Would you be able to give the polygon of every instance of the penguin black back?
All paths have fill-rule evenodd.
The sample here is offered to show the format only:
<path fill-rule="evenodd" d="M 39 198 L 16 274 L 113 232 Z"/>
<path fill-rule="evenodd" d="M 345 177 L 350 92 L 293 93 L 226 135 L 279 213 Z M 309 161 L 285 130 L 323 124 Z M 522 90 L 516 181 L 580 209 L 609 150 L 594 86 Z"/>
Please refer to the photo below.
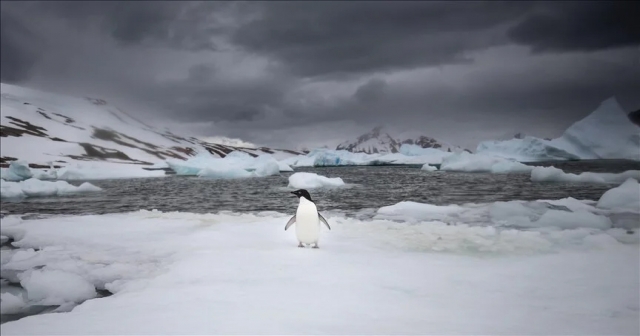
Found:
<path fill-rule="evenodd" d="M 298 197 L 303 197 L 312 202 L 313 202 L 310 195 L 308 191 L 304 189 L 300 189 L 292 192 L 291 193 L 297 196 Z"/>

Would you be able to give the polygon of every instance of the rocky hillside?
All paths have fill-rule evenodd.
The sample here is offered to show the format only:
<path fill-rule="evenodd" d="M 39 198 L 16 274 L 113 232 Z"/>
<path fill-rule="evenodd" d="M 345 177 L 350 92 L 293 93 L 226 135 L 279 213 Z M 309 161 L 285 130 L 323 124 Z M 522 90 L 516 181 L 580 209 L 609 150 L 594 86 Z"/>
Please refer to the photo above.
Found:
<path fill-rule="evenodd" d="M 106 162 L 129 165 L 152 166 L 170 158 L 184 160 L 199 153 L 207 152 L 221 158 L 233 151 L 242 151 L 254 156 L 266 153 L 281 159 L 300 154 L 299 152 L 283 149 L 237 147 L 228 145 L 209 143 L 191 136 L 175 134 L 168 130 L 163 130 L 153 127 L 102 99 L 70 97 L 58 95 L 2 83 L 1 88 L 1 111 L 0 126 L 1 148 L 0 166 L 7 167 L 10 162 L 18 159 L 27 161 L 31 167 L 48 167 L 52 164 L 57 167 L 80 162 Z"/>
<path fill-rule="evenodd" d="M 462 150 L 461 148 L 439 141 L 435 139 L 416 132 L 407 132 L 393 136 L 386 132 L 382 126 L 377 126 L 369 132 L 359 136 L 355 140 L 345 141 L 337 146 L 336 150 L 345 150 L 356 153 L 366 153 L 370 154 L 377 153 L 398 153 L 403 144 L 417 145 L 423 148 L 432 148 L 450 152 Z"/>

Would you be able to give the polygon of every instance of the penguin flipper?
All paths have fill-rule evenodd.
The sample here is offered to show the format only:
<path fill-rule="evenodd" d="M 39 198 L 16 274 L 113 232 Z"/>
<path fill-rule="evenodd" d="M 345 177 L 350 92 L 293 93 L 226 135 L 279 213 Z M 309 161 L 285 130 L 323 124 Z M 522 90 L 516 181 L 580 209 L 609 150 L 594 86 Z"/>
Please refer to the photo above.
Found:
<path fill-rule="evenodd" d="M 294 216 L 290 218 L 288 222 L 287 222 L 285 227 L 284 230 L 286 231 L 289 227 L 295 223 L 296 219 L 296 215 L 294 215 Z"/>
<path fill-rule="evenodd" d="M 324 217 L 318 212 L 318 217 L 320 221 L 326 225 L 329 230 L 331 230 L 331 227 L 330 226 Z"/>

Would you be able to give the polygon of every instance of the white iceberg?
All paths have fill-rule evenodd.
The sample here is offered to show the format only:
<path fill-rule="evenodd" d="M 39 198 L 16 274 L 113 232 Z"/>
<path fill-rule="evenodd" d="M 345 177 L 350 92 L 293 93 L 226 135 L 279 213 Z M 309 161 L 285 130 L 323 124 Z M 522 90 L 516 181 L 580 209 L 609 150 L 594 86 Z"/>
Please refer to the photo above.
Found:
<path fill-rule="evenodd" d="M 387 165 L 411 165 L 438 164 L 442 162 L 443 158 L 447 157 L 453 154 L 453 153 L 431 148 L 422 148 L 418 146 L 405 144 L 400 147 L 401 153 L 377 153 L 373 154 L 361 153 L 354 153 L 344 150 L 315 149 L 307 154 L 288 158 L 280 161 L 292 167 L 319 167 L 342 166 L 364 166 Z"/>
<path fill-rule="evenodd" d="M 629 178 L 640 179 L 640 170 L 630 170 L 620 173 L 604 173 L 584 172 L 579 174 L 567 173 L 560 169 L 553 167 L 535 167 L 531 172 L 531 180 L 537 182 L 571 182 L 594 183 L 599 183 L 603 184 L 612 183 L 621 183 Z"/>
<path fill-rule="evenodd" d="M 101 191 L 102 189 L 87 182 L 82 183 L 80 186 L 74 186 L 65 181 L 44 181 L 33 178 L 18 182 L 1 181 L 0 193 L 0 197 L 4 199 L 9 198 L 39 197 L 60 196 L 96 192 Z"/>
<path fill-rule="evenodd" d="M 9 168 L 0 168 L 0 177 L 6 181 L 22 181 L 33 177 L 33 174 L 26 161 L 17 160 L 10 162 Z"/>
<path fill-rule="evenodd" d="M 561 137 L 551 140 L 545 140 L 527 136 L 523 139 L 513 139 L 506 141 L 486 141 L 478 144 L 476 152 L 491 155 L 514 159 L 520 161 L 536 161 L 574 159 L 621 159 L 640 160 L 640 128 L 631 122 L 614 97 L 612 97 L 601 103 L 597 109 L 588 116 L 569 127 Z"/>
<path fill-rule="evenodd" d="M 288 186 L 293 188 L 300 189 L 330 188 L 340 187 L 345 186 L 344 182 L 340 177 L 331 178 L 320 175 L 314 173 L 302 172 L 298 172 L 293 174 L 288 178 L 289 184 Z"/>
<path fill-rule="evenodd" d="M 511 173 L 527 173 L 531 171 L 533 167 L 512 160 L 481 154 L 473 154 L 466 152 L 456 153 L 444 158 L 439 170 L 446 171 L 471 172 Z"/>
<path fill-rule="evenodd" d="M 633 178 L 629 178 L 619 186 L 611 189 L 605 192 L 598 201 L 597 206 L 598 208 L 622 210 L 627 210 L 640 213 L 640 186 L 637 179 Z"/>
<path fill-rule="evenodd" d="M 336 334 L 423 334 L 425 329 L 434 334 L 514 334 L 601 334 L 605 335 L 638 334 L 638 243 L 621 243 L 604 230 L 589 228 L 557 230 L 524 230 L 429 221 L 416 223 L 397 222 L 383 219 L 363 220 L 338 216 L 327 216 L 333 230 L 324 237 L 319 250 L 298 248 L 294 233 L 282 229 L 291 214 L 271 213 L 267 215 L 231 213 L 207 214 L 149 211 L 89 216 L 65 216 L 23 221 L 18 215 L 3 218 L 0 234 L 11 236 L 25 254 L 12 253 L 2 265 L 3 272 L 18 272 L 25 281 L 29 272 L 40 272 L 26 290 L 34 291 L 35 300 L 28 299 L 28 305 L 44 302 L 75 302 L 94 296 L 90 287 L 112 291 L 113 296 L 88 300 L 67 313 L 38 315 L 2 324 L 2 335 L 187 334 Z M 451 212 L 460 221 L 492 224 L 489 217 L 476 216 L 473 206 L 462 212 Z M 311 294 L 315 304 L 307 304 Z"/>
<path fill-rule="evenodd" d="M 197 176 L 211 178 L 227 179 L 234 178 L 265 177 L 263 176 L 278 175 L 283 168 L 286 171 L 292 171 L 291 167 L 278 161 L 270 155 L 261 155 L 254 157 L 246 153 L 239 151 L 233 151 L 223 158 L 219 158 L 209 154 L 200 154 L 185 161 L 176 159 L 166 160 L 167 165 L 176 172 L 177 175 Z"/>
<path fill-rule="evenodd" d="M 438 168 L 427 163 L 428 164 L 424 164 L 421 168 L 421 170 L 428 171 L 438 171 Z"/>

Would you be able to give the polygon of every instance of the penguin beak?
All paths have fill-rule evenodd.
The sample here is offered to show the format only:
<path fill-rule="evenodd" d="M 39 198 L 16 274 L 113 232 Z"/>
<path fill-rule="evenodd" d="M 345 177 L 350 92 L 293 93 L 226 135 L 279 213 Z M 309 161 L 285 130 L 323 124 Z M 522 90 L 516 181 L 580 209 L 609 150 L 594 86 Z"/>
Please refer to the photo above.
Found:
<path fill-rule="evenodd" d="M 297 197 L 298 196 L 296 192 L 295 191 L 290 193 L 293 194 Z"/>

